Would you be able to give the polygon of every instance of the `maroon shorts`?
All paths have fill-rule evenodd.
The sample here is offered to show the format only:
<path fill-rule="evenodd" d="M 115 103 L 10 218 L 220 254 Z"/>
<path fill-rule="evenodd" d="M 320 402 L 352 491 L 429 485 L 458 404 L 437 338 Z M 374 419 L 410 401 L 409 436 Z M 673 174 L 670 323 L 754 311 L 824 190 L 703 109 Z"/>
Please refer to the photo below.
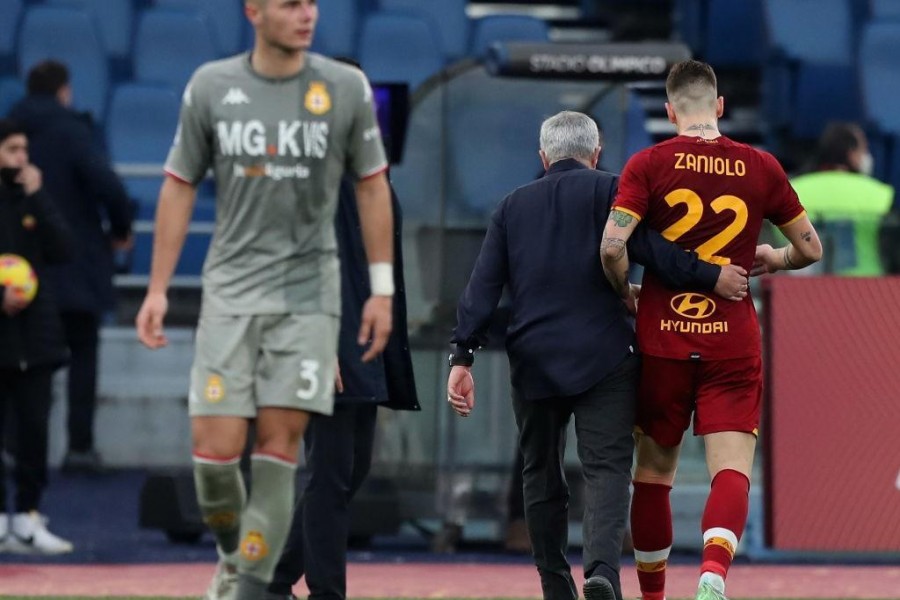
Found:
<path fill-rule="evenodd" d="M 726 431 L 757 433 L 761 409 L 762 381 L 761 357 L 752 357 L 714 361 L 690 361 L 661 358 L 644 354 L 638 397 L 637 426 L 661 446 L 671 447 L 679 444 L 693 417 L 694 436 Z"/>

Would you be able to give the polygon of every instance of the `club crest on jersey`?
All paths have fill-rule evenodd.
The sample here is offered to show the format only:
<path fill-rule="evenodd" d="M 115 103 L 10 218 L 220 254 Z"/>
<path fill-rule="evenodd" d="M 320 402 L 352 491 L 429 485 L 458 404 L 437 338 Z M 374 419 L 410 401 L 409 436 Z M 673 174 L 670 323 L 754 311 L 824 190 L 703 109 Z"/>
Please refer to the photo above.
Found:
<path fill-rule="evenodd" d="M 268 546 L 262 533 L 258 531 L 249 531 L 240 544 L 240 552 L 243 557 L 250 561 L 257 561 L 262 559 L 268 555 Z"/>
<path fill-rule="evenodd" d="M 304 106 L 309 112 L 315 115 L 321 115 L 326 113 L 330 110 L 332 105 L 330 96 L 328 93 L 325 83 L 315 81 L 310 83 L 309 87 L 304 99 Z"/>
<path fill-rule="evenodd" d="M 204 395 L 207 401 L 211 403 L 217 403 L 223 400 L 225 396 L 225 389 L 223 381 L 221 377 L 217 375 L 209 375 L 204 391 Z"/>

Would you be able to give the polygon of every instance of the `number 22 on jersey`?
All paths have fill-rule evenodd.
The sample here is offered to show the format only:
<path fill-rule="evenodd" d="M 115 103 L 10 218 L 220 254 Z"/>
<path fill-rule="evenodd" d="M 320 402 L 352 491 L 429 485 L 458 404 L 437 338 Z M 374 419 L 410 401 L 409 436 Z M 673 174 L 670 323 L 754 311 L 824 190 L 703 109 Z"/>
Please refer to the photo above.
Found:
<path fill-rule="evenodd" d="M 738 197 L 733 195 L 721 195 L 714 199 L 708 207 L 718 214 L 726 210 L 732 211 L 734 215 L 732 222 L 726 226 L 718 233 L 694 249 L 702 260 L 719 265 L 726 265 L 731 263 L 731 259 L 717 254 L 743 231 L 747 223 L 748 217 L 748 211 L 746 203 Z M 702 200 L 698 194 L 692 190 L 684 188 L 679 188 L 666 195 L 664 199 L 669 206 L 673 208 L 684 203 L 687 207 L 686 214 L 662 232 L 663 237 L 671 241 L 676 241 L 700 222 L 705 208 Z"/>

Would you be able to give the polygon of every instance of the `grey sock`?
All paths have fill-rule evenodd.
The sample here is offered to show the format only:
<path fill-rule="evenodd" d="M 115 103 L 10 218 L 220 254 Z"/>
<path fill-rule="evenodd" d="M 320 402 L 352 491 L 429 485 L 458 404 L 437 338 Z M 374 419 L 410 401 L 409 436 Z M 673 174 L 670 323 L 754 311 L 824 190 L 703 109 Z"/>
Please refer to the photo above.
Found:
<path fill-rule="evenodd" d="M 293 513 L 296 464 L 266 455 L 258 454 L 253 456 L 251 462 L 252 492 L 241 518 L 239 573 L 267 584 L 271 581 L 289 532 Z"/>
<path fill-rule="evenodd" d="M 240 517 L 246 501 L 246 493 L 238 459 L 225 462 L 214 462 L 194 457 L 194 477 L 198 503 L 205 523 L 209 526 L 216 539 L 220 553 L 229 554 L 237 551 L 240 538 Z"/>

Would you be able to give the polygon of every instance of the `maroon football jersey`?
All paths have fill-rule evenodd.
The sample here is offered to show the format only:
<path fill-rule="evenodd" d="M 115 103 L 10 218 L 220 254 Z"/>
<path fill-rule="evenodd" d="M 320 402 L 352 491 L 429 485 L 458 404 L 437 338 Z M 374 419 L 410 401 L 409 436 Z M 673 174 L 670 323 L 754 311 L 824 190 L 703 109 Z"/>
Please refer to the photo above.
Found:
<path fill-rule="evenodd" d="M 629 160 L 621 176 L 615 208 L 632 215 L 686 249 L 696 251 L 702 259 L 719 265 L 736 264 L 750 271 L 763 219 L 768 219 L 779 227 L 803 217 L 804 211 L 781 166 L 772 155 L 722 137 L 712 140 L 679 135 L 638 153 Z M 668 289 L 651 273 L 644 276 L 637 319 L 638 341 L 644 353 L 665 358 L 716 360 L 754 356 L 760 354 L 760 333 L 755 309 L 749 294 L 743 301 L 733 302 L 708 293 Z"/>

